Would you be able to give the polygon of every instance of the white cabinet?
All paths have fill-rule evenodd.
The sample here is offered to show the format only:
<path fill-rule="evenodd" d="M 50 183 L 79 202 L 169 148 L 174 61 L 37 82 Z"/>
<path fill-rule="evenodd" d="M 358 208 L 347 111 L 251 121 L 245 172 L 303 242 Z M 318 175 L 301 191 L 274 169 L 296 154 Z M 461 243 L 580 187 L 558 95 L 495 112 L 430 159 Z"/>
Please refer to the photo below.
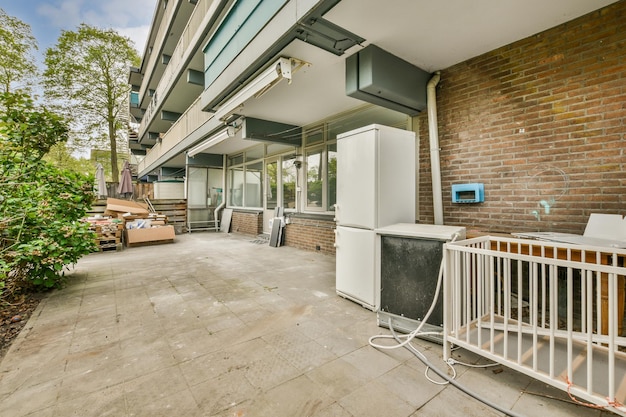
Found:
<path fill-rule="evenodd" d="M 371 229 L 401 222 L 415 222 L 415 133 L 382 125 L 371 125 L 338 135 L 337 178 L 337 195 L 336 216 L 338 225 Z"/>

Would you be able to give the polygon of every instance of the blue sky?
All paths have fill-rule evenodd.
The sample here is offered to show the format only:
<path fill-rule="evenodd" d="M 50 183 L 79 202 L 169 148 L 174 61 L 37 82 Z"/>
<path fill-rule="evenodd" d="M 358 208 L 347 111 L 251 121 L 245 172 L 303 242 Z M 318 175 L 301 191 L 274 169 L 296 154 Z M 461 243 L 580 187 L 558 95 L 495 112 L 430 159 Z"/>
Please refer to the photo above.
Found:
<path fill-rule="evenodd" d="M 140 55 L 144 52 L 145 41 L 151 23 L 157 0 L 0 0 L 0 6 L 8 15 L 16 17 L 31 26 L 32 32 L 38 42 L 41 58 L 46 48 L 54 46 L 62 30 L 75 30 L 81 22 L 101 28 L 112 28 L 119 33 L 132 39 Z"/>

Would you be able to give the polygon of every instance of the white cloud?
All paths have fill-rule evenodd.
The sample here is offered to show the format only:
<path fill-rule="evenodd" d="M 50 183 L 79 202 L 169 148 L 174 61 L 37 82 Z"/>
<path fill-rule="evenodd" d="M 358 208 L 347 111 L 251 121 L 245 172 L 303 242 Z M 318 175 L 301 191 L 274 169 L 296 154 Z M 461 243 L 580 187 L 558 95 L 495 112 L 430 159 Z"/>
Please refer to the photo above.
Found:
<path fill-rule="evenodd" d="M 38 4 L 36 12 L 52 26 L 67 30 L 74 30 L 82 23 L 105 29 L 112 28 L 122 35 L 131 38 L 140 54 L 143 52 L 150 25 L 156 5 L 159 0 L 110 0 L 104 1 L 82 0 L 51 0 Z"/>
<path fill-rule="evenodd" d="M 37 6 L 37 13 L 45 19 L 48 20 L 51 26 L 58 27 L 64 29 L 72 29 L 81 22 L 81 5 L 84 0 L 64 0 L 59 4 L 51 2 L 41 3 Z"/>
<path fill-rule="evenodd" d="M 145 44 L 147 38 L 150 27 L 148 24 L 143 26 L 136 27 L 118 28 L 114 28 L 120 35 L 129 37 L 135 44 L 135 48 L 140 56 L 144 54 Z"/>

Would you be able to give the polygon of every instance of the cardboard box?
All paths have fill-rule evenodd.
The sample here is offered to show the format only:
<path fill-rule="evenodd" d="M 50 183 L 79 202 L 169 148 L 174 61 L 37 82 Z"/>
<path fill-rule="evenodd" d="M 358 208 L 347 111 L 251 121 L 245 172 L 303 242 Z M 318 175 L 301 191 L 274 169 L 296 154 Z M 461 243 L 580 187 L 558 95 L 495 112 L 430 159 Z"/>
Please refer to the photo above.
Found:
<path fill-rule="evenodd" d="M 171 226 L 164 226 L 139 229 L 129 229 L 125 230 L 126 236 L 126 244 L 130 245 L 142 243 L 165 243 L 173 241 L 175 237 L 175 232 L 174 227 L 170 225 Z"/>
<path fill-rule="evenodd" d="M 136 202 L 128 200 L 117 199 L 113 198 L 107 198 L 107 202 L 106 211 L 111 212 L 115 212 L 139 214 L 148 214 L 149 212 L 146 207 Z"/>

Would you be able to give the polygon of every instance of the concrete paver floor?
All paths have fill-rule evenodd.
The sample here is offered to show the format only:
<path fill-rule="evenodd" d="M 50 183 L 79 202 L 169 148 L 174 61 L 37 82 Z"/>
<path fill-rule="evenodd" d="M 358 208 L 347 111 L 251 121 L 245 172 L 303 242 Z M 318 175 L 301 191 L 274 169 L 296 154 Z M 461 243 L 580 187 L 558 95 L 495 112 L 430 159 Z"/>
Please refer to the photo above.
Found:
<path fill-rule="evenodd" d="M 380 351 L 368 345 L 369 336 L 389 333 L 376 325 L 376 314 L 335 295 L 334 257 L 287 247 L 273 248 L 245 236 L 207 232 L 177 236 L 175 243 L 94 254 L 85 257 L 68 274 L 67 286 L 45 297 L 0 365 L 0 416 L 187 416 L 266 416 L 277 417 L 312 416 L 360 417 L 441 416 L 496 416 L 500 414 L 451 386 L 435 385 L 424 377 L 425 366 L 406 349 Z M 469 368 L 457 366 L 457 380 L 505 408 L 529 416 L 599 416 L 612 414 L 567 403 L 566 394 L 506 368 Z M 420 339 L 413 342 L 432 361 L 441 364 L 441 346 Z M 462 362 L 483 363 L 478 356 L 458 350 L 454 353 Z"/>

